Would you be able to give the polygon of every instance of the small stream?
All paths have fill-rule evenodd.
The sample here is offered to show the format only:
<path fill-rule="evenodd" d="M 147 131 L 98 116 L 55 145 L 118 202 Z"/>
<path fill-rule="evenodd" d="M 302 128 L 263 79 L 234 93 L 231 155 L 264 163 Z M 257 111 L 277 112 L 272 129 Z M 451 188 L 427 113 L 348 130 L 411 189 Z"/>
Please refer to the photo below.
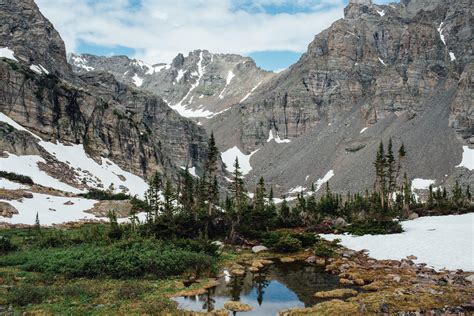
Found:
<path fill-rule="evenodd" d="M 280 310 L 296 307 L 309 307 L 322 301 L 314 297 L 314 292 L 330 290 L 343 287 L 338 283 L 338 277 L 328 273 L 322 268 L 302 262 L 284 263 L 276 262 L 260 272 L 254 273 L 248 272 L 242 277 L 220 277 L 218 286 L 209 290 L 206 294 L 189 297 L 181 297 L 175 298 L 181 309 L 192 311 L 211 311 L 224 308 L 224 304 L 230 300 L 242 302 L 253 307 L 253 311 L 235 314 L 250 315 L 277 315 Z"/>

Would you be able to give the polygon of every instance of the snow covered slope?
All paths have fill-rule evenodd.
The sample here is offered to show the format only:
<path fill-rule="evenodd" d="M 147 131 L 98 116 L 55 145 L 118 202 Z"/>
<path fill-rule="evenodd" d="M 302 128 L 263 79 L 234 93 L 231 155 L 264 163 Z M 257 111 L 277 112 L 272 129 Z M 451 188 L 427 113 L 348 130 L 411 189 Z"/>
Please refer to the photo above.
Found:
<path fill-rule="evenodd" d="M 40 137 L 27 130 L 7 116 L 0 112 L 0 121 L 8 124 L 18 130 L 27 132 L 34 136 L 37 140 L 39 145 L 58 161 L 64 163 L 74 170 L 76 176 L 74 180 L 79 187 L 84 185 L 88 188 L 94 188 L 109 189 L 115 192 L 126 192 L 134 195 L 143 196 L 148 187 L 147 183 L 141 178 L 120 168 L 118 165 L 106 158 L 101 157 L 99 162 L 89 157 L 86 153 L 82 144 L 72 145 L 68 145 L 60 143 L 53 143 L 42 140 Z M 7 171 L 30 176 L 34 182 L 55 189 L 73 193 L 79 193 L 85 191 L 60 181 L 39 168 L 38 162 L 46 163 L 45 159 L 37 155 L 31 155 L 19 156 L 8 153 L 8 157 L 0 157 L 0 170 Z"/>
<path fill-rule="evenodd" d="M 414 254 L 418 259 L 414 262 L 425 263 L 432 266 L 436 269 L 446 268 L 451 270 L 460 269 L 467 271 L 474 271 L 474 213 L 469 214 L 432 217 L 424 217 L 409 221 L 402 222 L 404 232 L 400 234 L 352 236 L 348 235 L 321 235 L 321 237 L 331 240 L 338 238 L 342 240 L 342 244 L 350 249 L 359 250 L 365 249 L 369 250 L 369 255 L 376 259 L 391 259 L 398 260 Z"/>

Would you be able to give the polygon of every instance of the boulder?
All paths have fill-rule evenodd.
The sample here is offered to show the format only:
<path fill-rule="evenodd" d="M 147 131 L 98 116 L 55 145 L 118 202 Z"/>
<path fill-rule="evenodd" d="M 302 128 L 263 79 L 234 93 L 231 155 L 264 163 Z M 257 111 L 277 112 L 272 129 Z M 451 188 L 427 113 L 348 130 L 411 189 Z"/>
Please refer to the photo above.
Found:
<path fill-rule="evenodd" d="M 0 216 L 11 218 L 14 214 L 18 214 L 18 210 L 7 202 L 0 202 Z"/>
<path fill-rule="evenodd" d="M 472 275 L 467 276 L 465 279 L 473 284 L 474 284 L 474 274 L 470 274 Z"/>
<path fill-rule="evenodd" d="M 253 310 L 253 307 L 247 304 L 242 303 L 235 301 L 229 301 L 224 304 L 224 308 L 230 311 L 237 312 L 245 312 Z"/>
<path fill-rule="evenodd" d="M 311 256 L 309 257 L 305 260 L 307 263 L 315 263 L 316 261 L 316 256 Z"/>
<path fill-rule="evenodd" d="M 252 252 L 255 253 L 259 253 L 264 251 L 268 251 L 269 249 L 265 246 L 261 245 L 257 245 L 257 246 L 252 247 Z"/>
<path fill-rule="evenodd" d="M 413 255 L 410 255 L 406 257 L 408 260 L 417 260 L 418 258 L 417 257 Z"/>
<path fill-rule="evenodd" d="M 347 222 L 342 218 L 341 217 L 337 218 L 334 222 L 334 225 L 338 227 L 343 227 L 347 226 Z"/>
<path fill-rule="evenodd" d="M 283 263 L 291 263 L 295 261 L 295 259 L 290 257 L 283 257 L 285 258 L 280 258 L 280 261 Z"/>
<path fill-rule="evenodd" d="M 408 215 L 408 219 L 411 220 L 413 220 L 419 218 L 419 215 L 417 213 L 413 212 L 412 212 Z"/>

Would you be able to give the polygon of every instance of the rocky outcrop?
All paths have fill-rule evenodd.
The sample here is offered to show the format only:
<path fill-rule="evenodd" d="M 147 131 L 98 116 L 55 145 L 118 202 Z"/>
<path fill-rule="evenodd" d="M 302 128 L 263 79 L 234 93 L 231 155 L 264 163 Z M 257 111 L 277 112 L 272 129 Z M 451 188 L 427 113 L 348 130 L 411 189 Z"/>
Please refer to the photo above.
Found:
<path fill-rule="evenodd" d="M 207 153 L 207 136 L 204 130 L 193 122 L 180 116 L 167 105 L 163 100 L 155 95 L 132 88 L 118 81 L 110 74 L 95 72 L 87 73 L 79 77 L 72 72 L 66 60 L 63 42 L 52 26 L 41 14 L 32 0 L 12 1 L 0 1 L 2 21 L 7 21 L 2 27 L 0 47 L 5 47 L 14 52 L 15 60 L 0 57 L 0 111 L 21 125 L 39 136 L 46 141 L 59 141 L 66 144 L 83 144 L 86 151 L 92 158 L 107 157 L 125 169 L 145 178 L 155 171 L 166 173 L 172 176 L 176 175 L 181 166 L 195 166 L 201 172 Z M 39 148 L 33 145 L 37 140 L 27 133 L 19 132 L 5 124 L 1 124 L 0 131 L 2 148 L 16 154 L 38 154 Z M 32 69 L 31 64 L 42 66 L 46 71 L 36 68 Z"/>
<path fill-rule="evenodd" d="M 67 63 L 64 44 L 59 35 L 50 22 L 42 15 L 33 0 L 2 0 L 0 3 L 0 19 L 2 22 L 0 26 L 0 47 L 7 47 L 15 52 L 15 56 L 18 60 L 27 65 L 42 65 L 49 73 L 70 78 L 72 71 L 70 65 Z"/>

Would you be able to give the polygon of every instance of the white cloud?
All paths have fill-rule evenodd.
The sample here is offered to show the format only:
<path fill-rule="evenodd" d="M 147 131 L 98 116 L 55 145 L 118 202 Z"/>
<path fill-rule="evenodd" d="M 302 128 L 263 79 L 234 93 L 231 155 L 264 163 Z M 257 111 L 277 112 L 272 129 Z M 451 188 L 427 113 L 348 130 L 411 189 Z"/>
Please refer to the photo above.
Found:
<path fill-rule="evenodd" d="M 304 12 L 271 14 L 261 10 L 240 10 L 239 0 L 143 0 L 140 8 L 131 11 L 127 0 L 103 1 L 94 2 L 87 0 L 35 0 L 42 12 L 56 27 L 65 41 L 68 52 L 75 52 L 80 41 L 103 46 L 124 46 L 136 49 L 136 57 L 151 63 L 168 62 L 180 52 L 186 53 L 195 49 L 206 49 L 218 53 L 233 53 L 246 54 L 257 51 L 284 50 L 304 52 L 315 35 L 343 16 L 343 0 L 299 0 L 295 2 L 288 0 L 260 0 L 251 2 L 254 6 L 279 5 L 287 4 L 305 7 Z"/>

